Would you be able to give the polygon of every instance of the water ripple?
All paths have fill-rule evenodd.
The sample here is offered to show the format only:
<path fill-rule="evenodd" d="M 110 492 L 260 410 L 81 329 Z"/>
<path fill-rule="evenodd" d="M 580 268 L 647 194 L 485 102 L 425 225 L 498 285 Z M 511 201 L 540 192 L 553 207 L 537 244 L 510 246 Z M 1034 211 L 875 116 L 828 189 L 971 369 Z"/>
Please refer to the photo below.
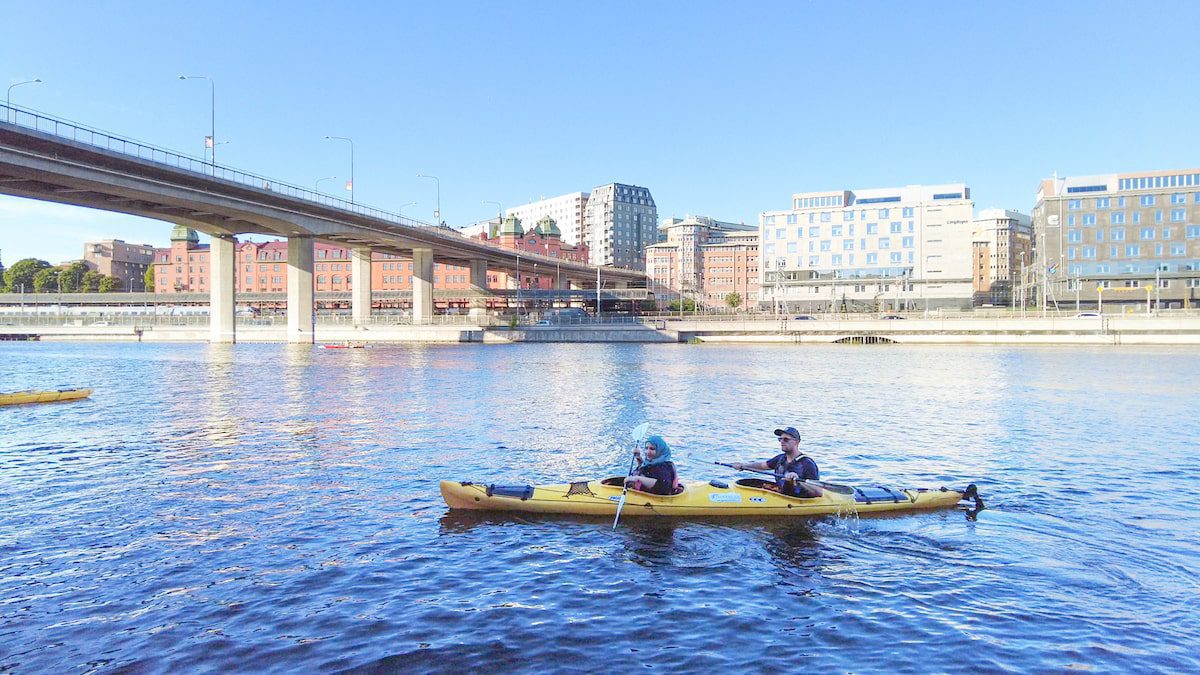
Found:
<path fill-rule="evenodd" d="M 399 346 L 339 353 L 298 345 L 0 344 L 0 389 L 93 385 L 93 398 L 75 403 L 0 410 L 0 672 L 353 670 L 367 672 L 599 669 L 900 671 L 1197 671 L 1200 622 L 1188 599 L 1200 592 L 1200 518 L 1192 505 L 1200 496 L 1190 399 L 1200 368 L 1193 350 L 1156 349 L 621 345 Z M 807 520 L 625 519 L 614 532 L 609 519 L 448 512 L 437 493 L 441 477 L 518 484 L 621 474 L 628 468 L 629 429 L 645 419 L 673 444 L 685 477 L 734 477 L 711 462 L 763 458 L 775 452 L 774 427 L 795 424 L 828 479 L 935 486 L 977 482 L 989 504 L 975 521 L 954 510 L 894 517 L 830 517 Z"/>

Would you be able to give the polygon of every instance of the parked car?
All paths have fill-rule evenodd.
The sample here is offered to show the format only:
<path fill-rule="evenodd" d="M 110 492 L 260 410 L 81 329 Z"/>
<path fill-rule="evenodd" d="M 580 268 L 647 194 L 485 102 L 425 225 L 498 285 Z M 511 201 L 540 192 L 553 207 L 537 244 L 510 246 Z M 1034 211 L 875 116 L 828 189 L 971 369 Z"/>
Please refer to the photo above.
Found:
<path fill-rule="evenodd" d="M 810 315 L 798 315 L 793 317 L 793 320 L 816 320 L 816 318 Z"/>
<path fill-rule="evenodd" d="M 103 327 L 107 327 L 111 324 L 107 321 L 99 321 L 92 323 L 91 326 Z"/>
<path fill-rule="evenodd" d="M 1101 318 L 1101 314 L 1094 312 L 1080 312 L 1071 317 L 1076 319 L 1083 318 Z"/>
<path fill-rule="evenodd" d="M 549 320 L 544 319 L 538 321 L 533 325 L 537 326 L 550 326 L 555 324 Z"/>
<path fill-rule="evenodd" d="M 886 314 L 881 316 L 880 315 L 880 319 L 889 320 L 902 320 L 906 318 L 895 314 Z"/>

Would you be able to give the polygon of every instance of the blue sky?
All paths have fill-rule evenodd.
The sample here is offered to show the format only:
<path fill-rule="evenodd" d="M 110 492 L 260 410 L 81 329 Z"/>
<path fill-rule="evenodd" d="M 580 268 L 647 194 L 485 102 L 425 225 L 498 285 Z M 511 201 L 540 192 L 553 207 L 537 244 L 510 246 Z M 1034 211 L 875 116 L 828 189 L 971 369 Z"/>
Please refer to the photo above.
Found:
<path fill-rule="evenodd" d="M 466 225 L 495 213 L 489 199 L 507 206 L 617 181 L 650 187 L 662 217 L 691 213 L 753 223 L 760 211 L 787 208 L 795 191 L 966 181 L 978 208 L 1032 209 L 1036 182 L 1045 176 L 1198 167 L 1196 68 L 1200 3 L 994 2 L 775 2 L 238 3 L 112 2 L 60 2 L 52 14 L 36 3 L 0 1 L 0 86 L 38 77 L 45 82 L 13 89 L 14 103 L 146 142 L 199 155 L 210 124 L 207 82 L 177 80 L 179 74 L 208 75 L 216 81 L 219 162 L 303 187 L 329 175 L 349 176 L 348 146 L 322 139 L 335 134 L 356 140 L 356 201 L 392 211 L 411 201 L 404 214 L 432 221 L 436 186 L 416 173 L 439 175 L 443 216 L 451 225 Z M 0 251 L 6 264 L 31 255 L 55 262 L 81 256 L 83 239 L 112 237 L 164 246 L 171 226 L 129 217 L 0 196 Z M 330 181 L 322 189 L 344 194 Z"/>

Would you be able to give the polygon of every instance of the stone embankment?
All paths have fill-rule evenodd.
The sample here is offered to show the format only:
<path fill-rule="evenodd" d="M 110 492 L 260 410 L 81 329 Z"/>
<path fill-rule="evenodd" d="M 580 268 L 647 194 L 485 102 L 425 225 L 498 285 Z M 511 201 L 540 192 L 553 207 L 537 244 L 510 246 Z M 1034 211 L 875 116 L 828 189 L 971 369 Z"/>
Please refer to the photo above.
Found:
<path fill-rule="evenodd" d="M 660 318 L 633 323 L 602 323 L 577 325 L 483 326 L 467 323 L 413 326 L 376 323 L 360 328 L 344 325 L 317 325 L 315 342 L 323 343 L 359 342 L 366 343 L 482 343 L 491 344 L 525 342 L 748 343 L 959 344 L 1200 345 L 1200 316 L 1143 316 L 1115 315 L 1098 317 L 950 318 L 774 320 L 767 319 L 723 320 Z M 205 342 L 209 340 L 208 326 L 135 325 L 0 325 L 0 340 L 182 342 Z M 238 342 L 287 342 L 286 326 L 237 326 Z"/>

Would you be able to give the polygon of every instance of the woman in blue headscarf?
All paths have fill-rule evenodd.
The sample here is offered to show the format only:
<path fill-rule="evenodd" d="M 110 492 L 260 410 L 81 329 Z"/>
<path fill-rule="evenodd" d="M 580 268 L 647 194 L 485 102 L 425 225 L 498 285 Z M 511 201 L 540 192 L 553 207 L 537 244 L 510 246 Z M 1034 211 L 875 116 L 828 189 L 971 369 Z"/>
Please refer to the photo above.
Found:
<path fill-rule="evenodd" d="M 640 452 L 635 454 L 639 467 L 634 473 L 625 479 L 630 488 L 661 495 L 671 495 L 675 493 L 677 475 L 675 467 L 671 460 L 671 451 L 669 446 L 661 436 L 655 435 L 647 439 L 644 447 L 645 457 Z"/>

